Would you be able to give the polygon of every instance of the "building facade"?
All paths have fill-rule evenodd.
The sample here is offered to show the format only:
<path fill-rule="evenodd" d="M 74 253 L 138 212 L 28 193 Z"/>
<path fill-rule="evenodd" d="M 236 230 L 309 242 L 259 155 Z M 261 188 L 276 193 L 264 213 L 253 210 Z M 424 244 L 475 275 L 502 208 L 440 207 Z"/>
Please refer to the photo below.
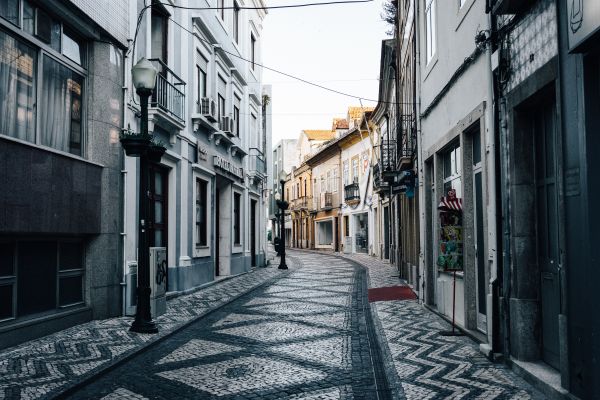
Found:
<path fill-rule="evenodd" d="M 271 226 L 272 238 L 279 236 L 278 226 L 279 222 L 276 216 L 278 209 L 275 203 L 274 194 L 281 191 L 280 177 L 281 171 L 285 171 L 286 175 L 291 172 L 297 161 L 297 156 L 296 152 L 297 146 L 297 139 L 282 139 L 274 147 L 272 153 L 272 173 L 268 176 L 272 177 L 271 191 L 270 196 L 269 218 L 271 221 Z"/>
<path fill-rule="evenodd" d="M 314 236 L 312 230 L 312 220 L 310 212 L 313 204 L 312 195 L 313 186 L 312 181 L 312 170 L 305 162 L 297 168 L 293 167 L 291 174 L 291 185 L 290 210 L 292 221 L 292 227 L 291 246 L 297 248 L 315 248 L 312 239 Z"/>
<path fill-rule="evenodd" d="M 131 52 L 126 71 L 142 57 L 151 60 L 159 71 L 156 88 L 151 98 L 149 131 L 166 145 L 167 150 L 160 163 L 153 165 L 150 172 L 151 214 L 149 224 L 152 247 L 166 250 L 167 269 L 166 292 L 180 292 L 192 289 L 221 276 L 238 274 L 266 263 L 266 231 L 268 190 L 267 161 L 270 127 L 267 113 L 272 101 L 269 89 L 262 86 L 261 56 L 262 26 L 267 11 L 262 9 L 240 9 L 237 1 L 225 1 L 223 9 L 217 9 L 217 0 L 211 2 L 212 11 L 173 8 L 176 3 L 158 2 L 147 5 L 136 1 L 129 1 L 130 33 L 132 38 L 137 30 L 136 46 Z M 124 167 L 124 280 L 129 283 L 136 270 L 137 258 L 137 233 L 138 159 L 126 156 Z M 127 108 L 125 125 L 135 131 L 139 129 L 138 101 L 127 75 Z M 132 313 L 136 309 L 130 301 L 125 303 L 125 313 Z M 127 285 L 125 297 L 132 295 L 131 285 Z"/>
<path fill-rule="evenodd" d="M 95 318 L 107 318 L 121 313 L 120 288 L 122 265 L 119 255 L 123 245 L 120 239 L 122 211 L 120 206 L 122 186 L 121 172 L 123 159 L 119 138 L 123 117 L 124 56 L 129 36 L 127 3 L 117 3 L 111 10 L 103 4 L 81 0 L 37 2 L 16 0 L 2 3 L 0 12 L 0 167 L 0 347 L 5 347 Z"/>

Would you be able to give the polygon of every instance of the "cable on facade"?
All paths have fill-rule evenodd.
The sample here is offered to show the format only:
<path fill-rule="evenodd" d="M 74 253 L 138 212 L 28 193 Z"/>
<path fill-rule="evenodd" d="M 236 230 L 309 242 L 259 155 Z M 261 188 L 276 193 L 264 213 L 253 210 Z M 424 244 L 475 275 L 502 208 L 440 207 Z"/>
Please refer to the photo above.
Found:
<path fill-rule="evenodd" d="M 375 1 L 373 0 L 342 0 L 338 1 L 319 2 L 309 3 L 304 3 L 287 5 L 271 6 L 258 7 L 254 6 L 246 6 L 200 7 L 194 7 L 174 5 L 169 3 L 159 2 L 153 3 L 179 9 L 192 10 L 227 10 L 232 9 L 263 10 L 277 9 L 296 8 L 319 6 L 337 5 L 344 4 L 367 3 Z"/>

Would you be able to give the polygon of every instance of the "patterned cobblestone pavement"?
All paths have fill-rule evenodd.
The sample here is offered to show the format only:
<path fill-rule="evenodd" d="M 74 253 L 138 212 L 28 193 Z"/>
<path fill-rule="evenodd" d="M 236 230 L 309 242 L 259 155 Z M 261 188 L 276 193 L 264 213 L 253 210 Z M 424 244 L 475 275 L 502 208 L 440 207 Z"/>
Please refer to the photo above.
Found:
<path fill-rule="evenodd" d="M 227 279 L 188 295 L 178 297 L 168 301 L 166 314 L 156 318 L 160 331 L 155 335 L 145 335 L 128 332 L 133 318 L 125 317 L 94 321 L 73 327 L 25 344 L 0 351 L 0 399 L 27 399 L 50 398 L 123 359 L 161 339 L 210 311 L 227 303 L 245 293 L 285 273 L 277 269 L 278 259 L 274 259 L 272 267 L 256 269 L 249 273 Z M 110 398 L 139 398 L 130 396 L 125 391 L 114 394 Z M 295 268 L 294 260 L 290 259 L 288 263 L 291 270 Z"/>
<path fill-rule="evenodd" d="M 74 399 L 147 399 L 161 398 L 292 399 L 542 399 L 539 394 L 502 364 L 492 364 L 478 352 L 477 345 L 465 337 L 443 337 L 437 333 L 448 328 L 449 324 L 414 301 L 389 301 L 367 304 L 367 289 L 402 284 L 394 267 L 366 255 L 339 255 L 290 251 L 292 269 L 283 273 L 274 268 L 260 269 L 169 301 L 167 314 L 159 318 L 161 334 L 151 336 L 128 333 L 130 317 L 88 323 L 11 349 L 0 351 L 0 398 L 50 398 L 88 378 L 94 377 L 92 383 L 71 394 Z M 107 368 L 137 352 L 132 358 L 112 368 Z M 167 340 L 159 340 L 176 330 Z M 105 374 L 95 377 L 101 369 Z"/>
<path fill-rule="evenodd" d="M 108 373 L 92 384 L 72 395 L 72 399 L 106 398 L 111 399 L 116 397 L 170 399 L 174 398 L 273 399 L 363 399 L 390 398 L 384 377 L 376 374 L 372 367 L 377 358 L 376 339 L 369 334 L 368 319 L 366 269 L 330 255 L 301 256 L 303 267 L 281 277 L 277 281 L 261 287 L 203 318 L 175 335 Z"/>
<path fill-rule="evenodd" d="M 394 389 L 393 398 L 412 399 L 539 399 L 545 398 L 522 379 L 516 375 L 504 364 L 491 363 L 478 350 L 478 346 L 467 337 L 451 337 L 439 336 L 439 332 L 451 328 L 448 323 L 415 301 L 409 300 L 396 300 L 371 303 L 371 308 L 376 320 L 385 358 L 388 362 L 388 380 Z M 364 265 L 369 271 L 369 288 L 374 288 L 400 285 L 404 282 L 398 278 L 398 271 L 391 265 L 367 255 L 356 254 L 341 256 Z"/>

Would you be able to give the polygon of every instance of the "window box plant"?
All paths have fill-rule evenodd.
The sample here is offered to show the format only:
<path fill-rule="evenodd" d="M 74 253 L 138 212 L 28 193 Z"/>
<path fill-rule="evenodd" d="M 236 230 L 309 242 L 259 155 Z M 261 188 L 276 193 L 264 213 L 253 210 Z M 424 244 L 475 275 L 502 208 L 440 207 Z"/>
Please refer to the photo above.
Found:
<path fill-rule="evenodd" d="M 123 129 L 120 136 L 120 141 L 122 145 L 125 150 L 127 156 L 138 157 L 141 155 L 146 153 L 149 146 L 151 146 L 151 142 L 152 136 L 148 134 L 137 133 L 133 131 L 128 127 L 127 129 Z"/>

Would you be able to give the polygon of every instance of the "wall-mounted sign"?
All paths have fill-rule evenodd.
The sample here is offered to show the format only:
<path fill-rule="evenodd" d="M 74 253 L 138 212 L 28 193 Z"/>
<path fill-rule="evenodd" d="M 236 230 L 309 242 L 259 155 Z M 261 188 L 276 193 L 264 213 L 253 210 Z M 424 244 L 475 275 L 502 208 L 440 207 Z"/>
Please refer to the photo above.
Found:
<path fill-rule="evenodd" d="M 568 22 L 568 28 L 569 50 L 573 50 L 587 40 L 591 35 L 600 30 L 600 1 L 596 0 L 567 0 L 567 14 L 566 19 Z"/>
<path fill-rule="evenodd" d="M 214 159 L 214 166 L 231 174 L 237 177 L 243 181 L 244 178 L 243 168 L 239 167 L 235 165 L 230 161 L 223 158 L 215 154 Z"/>
<path fill-rule="evenodd" d="M 203 161 L 207 161 L 208 159 L 208 151 L 206 148 L 199 145 L 198 146 L 198 159 Z"/>

